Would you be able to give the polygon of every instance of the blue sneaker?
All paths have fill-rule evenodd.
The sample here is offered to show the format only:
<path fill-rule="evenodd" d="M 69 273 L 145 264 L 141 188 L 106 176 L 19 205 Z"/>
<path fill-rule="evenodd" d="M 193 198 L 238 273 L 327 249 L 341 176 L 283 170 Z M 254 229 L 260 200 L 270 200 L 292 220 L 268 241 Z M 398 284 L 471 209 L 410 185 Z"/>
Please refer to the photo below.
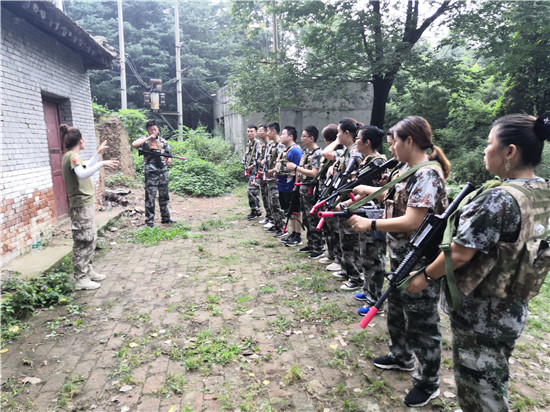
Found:
<path fill-rule="evenodd" d="M 358 314 L 362 316 L 365 316 L 368 312 L 371 306 L 365 305 L 364 306 L 359 308 L 358 310 Z M 386 311 L 382 308 L 380 308 L 377 313 L 378 314 L 384 313 Z"/>
<path fill-rule="evenodd" d="M 357 293 L 355 296 L 355 299 L 359 301 L 365 301 L 367 300 L 366 293 L 362 292 L 361 293 Z"/>

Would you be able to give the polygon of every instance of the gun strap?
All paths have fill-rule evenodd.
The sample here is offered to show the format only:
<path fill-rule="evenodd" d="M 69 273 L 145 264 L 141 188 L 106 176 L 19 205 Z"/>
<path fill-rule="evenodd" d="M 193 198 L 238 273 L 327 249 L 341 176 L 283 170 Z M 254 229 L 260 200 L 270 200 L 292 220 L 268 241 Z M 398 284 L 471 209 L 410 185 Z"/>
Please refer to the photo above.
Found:
<path fill-rule="evenodd" d="M 398 183 L 404 180 L 417 171 L 419 168 L 430 165 L 439 165 L 439 162 L 435 161 L 430 161 L 426 162 L 420 163 L 409 169 L 408 171 L 389 182 L 378 190 L 370 195 L 360 200 L 349 206 L 349 210 L 352 212 L 358 208 L 366 204 L 397 184 Z"/>
<path fill-rule="evenodd" d="M 427 265 L 417 271 L 412 275 L 408 276 L 403 279 L 397 284 L 397 288 L 403 291 L 406 290 L 411 281 L 418 275 L 422 273 L 427 267 L 429 265 Z"/>

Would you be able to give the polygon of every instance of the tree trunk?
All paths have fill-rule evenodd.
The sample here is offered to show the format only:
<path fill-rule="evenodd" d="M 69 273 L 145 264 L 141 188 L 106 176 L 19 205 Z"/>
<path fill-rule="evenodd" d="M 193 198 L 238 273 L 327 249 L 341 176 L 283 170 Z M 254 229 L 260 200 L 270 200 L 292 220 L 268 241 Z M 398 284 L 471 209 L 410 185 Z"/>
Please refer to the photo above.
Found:
<path fill-rule="evenodd" d="M 373 103 L 370 124 L 384 129 L 385 111 L 390 90 L 393 84 L 394 76 L 374 76 L 373 83 Z"/>

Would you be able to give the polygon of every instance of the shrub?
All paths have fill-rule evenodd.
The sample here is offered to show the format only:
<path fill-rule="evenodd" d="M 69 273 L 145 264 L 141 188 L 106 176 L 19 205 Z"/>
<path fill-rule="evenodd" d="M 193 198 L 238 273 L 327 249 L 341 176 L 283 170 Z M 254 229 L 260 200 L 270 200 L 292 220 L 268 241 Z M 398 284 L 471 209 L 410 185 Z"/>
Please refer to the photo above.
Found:
<path fill-rule="evenodd" d="M 96 122 L 100 120 L 103 117 L 107 116 L 110 112 L 110 110 L 105 106 L 100 105 L 94 102 L 92 102 L 93 113 L 94 119 Z"/>
<path fill-rule="evenodd" d="M 130 141 L 130 143 L 137 139 L 145 134 L 145 125 L 147 121 L 146 111 L 141 109 L 120 109 L 115 115 L 120 119 L 124 125 L 128 134 Z"/>

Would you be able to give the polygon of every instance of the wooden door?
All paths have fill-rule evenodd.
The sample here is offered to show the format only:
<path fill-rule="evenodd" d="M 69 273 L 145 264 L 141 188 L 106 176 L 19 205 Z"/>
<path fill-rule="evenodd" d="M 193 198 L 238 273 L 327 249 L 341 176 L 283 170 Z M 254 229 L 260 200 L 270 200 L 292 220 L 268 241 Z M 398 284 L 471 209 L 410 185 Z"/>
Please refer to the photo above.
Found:
<path fill-rule="evenodd" d="M 55 211 L 57 219 L 62 219 L 68 216 L 68 199 L 64 180 L 62 174 L 62 168 L 61 163 L 63 152 L 63 146 L 61 140 L 60 132 L 59 128 L 60 124 L 60 113 L 59 106 L 56 102 L 43 99 L 44 117 L 46 125 L 47 136 L 49 155 L 52 175 L 55 207 Z"/>

